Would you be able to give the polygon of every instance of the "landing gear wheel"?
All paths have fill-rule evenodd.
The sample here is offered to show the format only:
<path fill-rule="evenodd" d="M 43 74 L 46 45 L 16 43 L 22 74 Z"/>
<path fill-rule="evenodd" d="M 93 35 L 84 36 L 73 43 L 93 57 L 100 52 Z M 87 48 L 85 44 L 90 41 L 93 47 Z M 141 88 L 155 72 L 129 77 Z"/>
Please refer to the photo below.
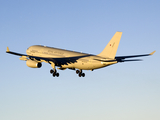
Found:
<path fill-rule="evenodd" d="M 54 71 L 52 68 L 50 71 L 51 75 Z"/>
<path fill-rule="evenodd" d="M 57 76 L 56 75 L 56 73 L 53 73 L 53 77 Z"/>
<path fill-rule="evenodd" d="M 85 77 L 85 73 L 82 73 L 82 77 Z"/>
<path fill-rule="evenodd" d="M 83 74 L 79 73 L 79 77 L 83 76 L 81 75 Z"/>
<path fill-rule="evenodd" d="M 78 70 L 76 70 L 77 75 L 79 73 L 81 72 Z"/>
<path fill-rule="evenodd" d="M 59 77 L 59 73 L 56 73 L 56 76 Z"/>

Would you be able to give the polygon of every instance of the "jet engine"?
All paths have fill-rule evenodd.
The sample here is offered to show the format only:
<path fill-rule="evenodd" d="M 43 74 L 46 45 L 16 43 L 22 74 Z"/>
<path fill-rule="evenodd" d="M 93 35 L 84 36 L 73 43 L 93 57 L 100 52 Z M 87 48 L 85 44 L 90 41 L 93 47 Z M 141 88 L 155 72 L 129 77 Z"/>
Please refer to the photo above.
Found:
<path fill-rule="evenodd" d="M 29 59 L 29 60 L 26 61 L 26 65 L 29 67 L 34 68 L 39 68 L 43 65 L 42 64 L 41 62 L 37 62 Z"/>

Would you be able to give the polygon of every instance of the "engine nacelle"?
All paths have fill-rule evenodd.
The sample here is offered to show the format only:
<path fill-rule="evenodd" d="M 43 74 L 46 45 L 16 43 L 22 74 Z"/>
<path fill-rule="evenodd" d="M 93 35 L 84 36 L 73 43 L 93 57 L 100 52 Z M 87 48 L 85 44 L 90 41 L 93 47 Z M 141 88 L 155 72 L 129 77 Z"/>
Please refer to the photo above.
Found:
<path fill-rule="evenodd" d="M 34 61 L 29 59 L 29 60 L 26 61 L 26 65 L 29 67 L 34 68 L 40 68 L 42 65 L 42 63 Z"/>

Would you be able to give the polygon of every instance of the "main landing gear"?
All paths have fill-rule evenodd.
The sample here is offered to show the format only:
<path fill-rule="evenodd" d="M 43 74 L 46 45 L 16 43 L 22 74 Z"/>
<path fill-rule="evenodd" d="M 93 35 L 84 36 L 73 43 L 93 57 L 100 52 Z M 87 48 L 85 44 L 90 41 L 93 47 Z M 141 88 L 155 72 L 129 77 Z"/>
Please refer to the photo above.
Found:
<path fill-rule="evenodd" d="M 51 62 L 50 62 L 53 69 L 50 70 L 50 72 L 53 76 L 53 77 L 57 76 L 55 77 L 59 77 L 59 73 L 56 71 L 55 67 L 55 63 Z"/>
<path fill-rule="evenodd" d="M 58 77 L 59 77 L 59 74 L 56 70 L 55 68 L 55 72 L 52 68 L 50 71 L 51 75 L 52 73 L 54 78 L 55 76 Z"/>
<path fill-rule="evenodd" d="M 82 73 L 82 70 L 76 70 L 76 74 L 77 73 L 79 77 L 85 77 L 85 73 Z"/>

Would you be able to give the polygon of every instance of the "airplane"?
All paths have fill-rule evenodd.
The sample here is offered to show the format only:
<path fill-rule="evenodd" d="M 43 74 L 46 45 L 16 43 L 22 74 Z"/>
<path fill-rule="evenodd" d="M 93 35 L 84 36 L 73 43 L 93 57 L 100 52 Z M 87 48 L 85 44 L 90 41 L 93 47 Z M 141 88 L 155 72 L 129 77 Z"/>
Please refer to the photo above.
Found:
<path fill-rule="evenodd" d="M 148 56 L 152 55 L 156 52 L 154 51 L 149 54 L 136 55 L 124 56 L 116 56 L 116 54 L 119 44 L 122 34 L 122 32 L 116 32 L 112 38 L 101 53 L 97 55 L 88 54 L 84 53 L 67 50 L 51 47 L 39 45 L 34 45 L 29 47 L 26 51 L 27 54 L 22 54 L 15 52 L 10 51 L 8 47 L 7 48 L 6 53 L 12 54 L 15 55 L 20 56 L 20 60 L 26 61 L 26 65 L 29 67 L 34 68 L 41 68 L 42 64 L 42 62 L 48 63 L 50 64 L 52 68 L 50 71 L 53 77 L 59 77 L 59 74 L 56 69 L 63 70 L 68 69 L 75 70 L 79 77 L 85 77 L 85 72 L 84 74 L 82 70 L 89 70 L 93 71 L 93 70 L 109 66 L 120 62 L 137 61 L 141 61 L 141 59 L 128 59 L 130 58 Z"/>

